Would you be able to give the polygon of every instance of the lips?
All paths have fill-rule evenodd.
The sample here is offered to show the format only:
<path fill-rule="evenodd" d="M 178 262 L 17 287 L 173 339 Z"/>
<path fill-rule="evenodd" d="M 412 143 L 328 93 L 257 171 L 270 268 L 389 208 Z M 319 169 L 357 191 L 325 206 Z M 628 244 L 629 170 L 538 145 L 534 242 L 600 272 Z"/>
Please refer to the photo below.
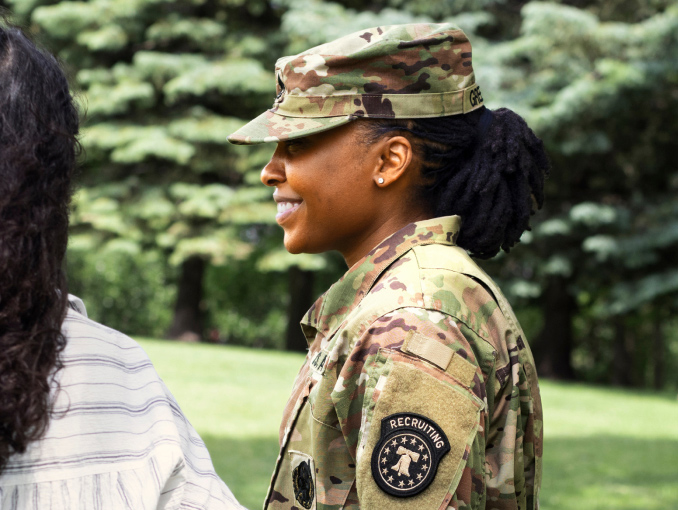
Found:
<path fill-rule="evenodd" d="M 303 202 L 302 198 L 278 195 L 276 191 L 273 197 L 277 204 L 277 212 L 276 219 L 279 224 L 285 220 L 297 210 Z"/>
<path fill-rule="evenodd" d="M 282 214 L 288 211 L 298 208 L 301 202 L 279 202 L 278 204 L 277 202 L 277 207 L 278 215 Z"/>

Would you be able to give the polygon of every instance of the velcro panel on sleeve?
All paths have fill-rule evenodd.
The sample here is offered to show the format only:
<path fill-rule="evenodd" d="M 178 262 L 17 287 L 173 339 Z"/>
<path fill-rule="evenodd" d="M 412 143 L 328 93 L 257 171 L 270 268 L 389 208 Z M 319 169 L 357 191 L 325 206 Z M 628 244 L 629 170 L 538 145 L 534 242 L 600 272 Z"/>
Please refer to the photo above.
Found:
<path fill-rule="evenodd" d="M 428 337 L 417 332 L 412 332 L 405 340 L 400 349 L 403 352 L 412 354 L 435 365 L 446 372 L 467 387 L 471 387 L 476 371 L 476 367 L 457 353 L 456 351 L 434 339 Z"/>
<path fill-rule="evenodd" d="M 484 407 L 483 402 L 465 388 L 437 378 L 407 363 L 395 361 L 393 365 L 372 417 L 364 454 L 359 459 L 357 469 L 357 489 L 361 507 L 367 509 L 438 509 L 449 491 L 453 492 L 457 487 L 466 463 L 464 456 L 467 445 L 472 444 L 478 429 L 480 412 Z M 382 419 L 397 413 L 416 413 L 432 421 L 444 431 L 450 443 L 450 450 L 439 462 L 434 480 L 423 492 L 409 497 L 397 497 L 384 492 L 374 480 L 371 465 L 372 453 L 380 440 Z"/>
<path fill-rule="evenodd" d="M 454 354 L 453 350 L 445 345 L 437 341 L 418 333 L 414 332 L 405 339 L 400 351 L 411 353 L 437 366 L 443 370 L 446 370 Z"/>
<path fill-rule="evenodd" d="M 450 363 L 447 368 L 446 372 L 456 378 L 464 385 L 470 388 L 472 385 L 477 369 L 475 365 L 459 355 L 456 351 Z"/>

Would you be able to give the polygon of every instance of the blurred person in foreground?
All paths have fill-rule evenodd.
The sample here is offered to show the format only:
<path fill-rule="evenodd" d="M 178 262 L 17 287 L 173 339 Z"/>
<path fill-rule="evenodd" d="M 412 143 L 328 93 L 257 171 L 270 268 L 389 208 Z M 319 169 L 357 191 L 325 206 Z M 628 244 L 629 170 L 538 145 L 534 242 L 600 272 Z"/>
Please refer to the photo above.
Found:
<path fill-rule="evenodd" d="M 269 509 L 474 509 L 531 510 L 537 508 L 541 480 L 542 410 L 532 354 L 513 311 L 495 283 L 469 257 L 489 258 L 517 243 L 535 209 L 541 206 L 549 164 L 541 142 L 520 117 L 509 109 L 487 110 L 473 72 L 471 45 L 462 30 L 450 23 L 386 26 L 363 30 L 294 56 L 281 58 L 276 65 L 278 93 L 273 107 L 229 137 L 234 144 L 277 142 L 277 149 L 260 175 L 263 183 L 274 188 L 286 249 L 294 254 L 339 250 L 350 270 L 317 301 L 301 322 L 310 349 L 284 412 L 280 435 L 281 449 L 265 505 Z"/>
<path fill-rule="evenodd" d="M 53 56 L 37 48 L 21 31 L 0 18 L 0 279 L 0 508 L 9 510 L 82 509 L 231 509 L 242 508 L 216 474 L 207 449 L 159 377 L 144 351 L 132 339 L 88 319 L 82 301 L 68 294 L 63 265 L 67 244 L 69 211 L 77 153 L 78 115 L 64 74 Z"/>

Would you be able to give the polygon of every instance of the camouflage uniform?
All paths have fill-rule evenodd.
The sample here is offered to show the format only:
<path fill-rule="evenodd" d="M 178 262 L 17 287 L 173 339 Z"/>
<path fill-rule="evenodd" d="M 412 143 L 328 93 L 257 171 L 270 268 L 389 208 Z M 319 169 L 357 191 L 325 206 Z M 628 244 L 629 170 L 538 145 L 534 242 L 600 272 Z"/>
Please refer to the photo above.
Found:
<path fill-rule="evenodd" d="M 284 413 L 280 434 L 281 449 L 264 508 L 292 510 L 367 509 L 537 509 L 541 479 L 542 411 L 533 359 L 523 333 L 508 303 L 491 279 L 455 244 L 460 220 L 455 216 L 413 223 L 390 236 L 355 265 L 315 303 L 301 324 L 310 348 Z M 419 118 L 463 114 L 484 106 L 473 71 L 470 41 L 458 27 L 448 23 L 387 26 L 360 31 L 294 56 L 281 58 L 276 64 L 277 94 L 273 107 L 230 136 L 231 143 L 248 144 L 279 141 L 316 134 L 359 118 Z"/>
<path fill-rule="evenodd" d="M 454 245 L 460 222 L 456 215 L 410 224 L 381 243 L 324 294 L 307 313 L 301 325 L 311 347 L 286 407 L 280 434 L 281 448 L 265 507 L 271 509 L 398 509 L 538 509 L 542 446 L 542 411 L 533 359 L 513 312 L 498 288 L 464 251 Z M 374 449 L 380 437 L 383 418 L 399 413 L 415 413 L 435 422 L 445 433 L 452 448 L 440 461 L 430 485 L 420 493 L 406 498 L 390 495 L 377 486 L 371 464 Z M 312 479 L 305 493 L 299 489 L 299 466 L 305 463 Z"/>

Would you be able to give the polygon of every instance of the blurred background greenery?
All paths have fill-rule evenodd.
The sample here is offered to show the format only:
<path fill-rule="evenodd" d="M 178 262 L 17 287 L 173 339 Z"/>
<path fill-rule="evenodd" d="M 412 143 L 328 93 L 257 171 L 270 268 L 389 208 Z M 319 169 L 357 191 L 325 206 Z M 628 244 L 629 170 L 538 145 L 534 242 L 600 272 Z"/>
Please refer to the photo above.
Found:
<path fill-rule="evenodd" d="M 676 151 L 678 144 L 678 3 L 674 0 L 573 0 L 550 2 L 507 0 L 92 0 L 88 1 L 0 0 L 33 35 L 66 63 L 85 116 L 81 139 L 84 150 L 81 183 L 73 204 L 71 243 L 68 256 L 71 291 L 83 298 L 92 317 L 129 334 L 208 341 L 276 349 L 303 350 L 297 321 L 313 299 L 346 269 L 337 254 L 290 256 L 283 251 L 270 191 L 260 184 L 258 174 L 273 147 L 242 148 L 227 144 L 226 135 L 271 105 L 274 94 L 273 64 L 277 58 L 369 26 L 416 21 L 454 21 L 470 35 L 474 44 L 474 65 L 489 108 L 508 106 L 523 115 L 545 143 L 554 164 L 545 207 L 534 219 L 534 228 L 511 253 L 482 264 L 500 283 L 517 310 L 533 346 L 541 375 L 597 383 L 675 390 L 678 386 L 678 217 Z"/>

